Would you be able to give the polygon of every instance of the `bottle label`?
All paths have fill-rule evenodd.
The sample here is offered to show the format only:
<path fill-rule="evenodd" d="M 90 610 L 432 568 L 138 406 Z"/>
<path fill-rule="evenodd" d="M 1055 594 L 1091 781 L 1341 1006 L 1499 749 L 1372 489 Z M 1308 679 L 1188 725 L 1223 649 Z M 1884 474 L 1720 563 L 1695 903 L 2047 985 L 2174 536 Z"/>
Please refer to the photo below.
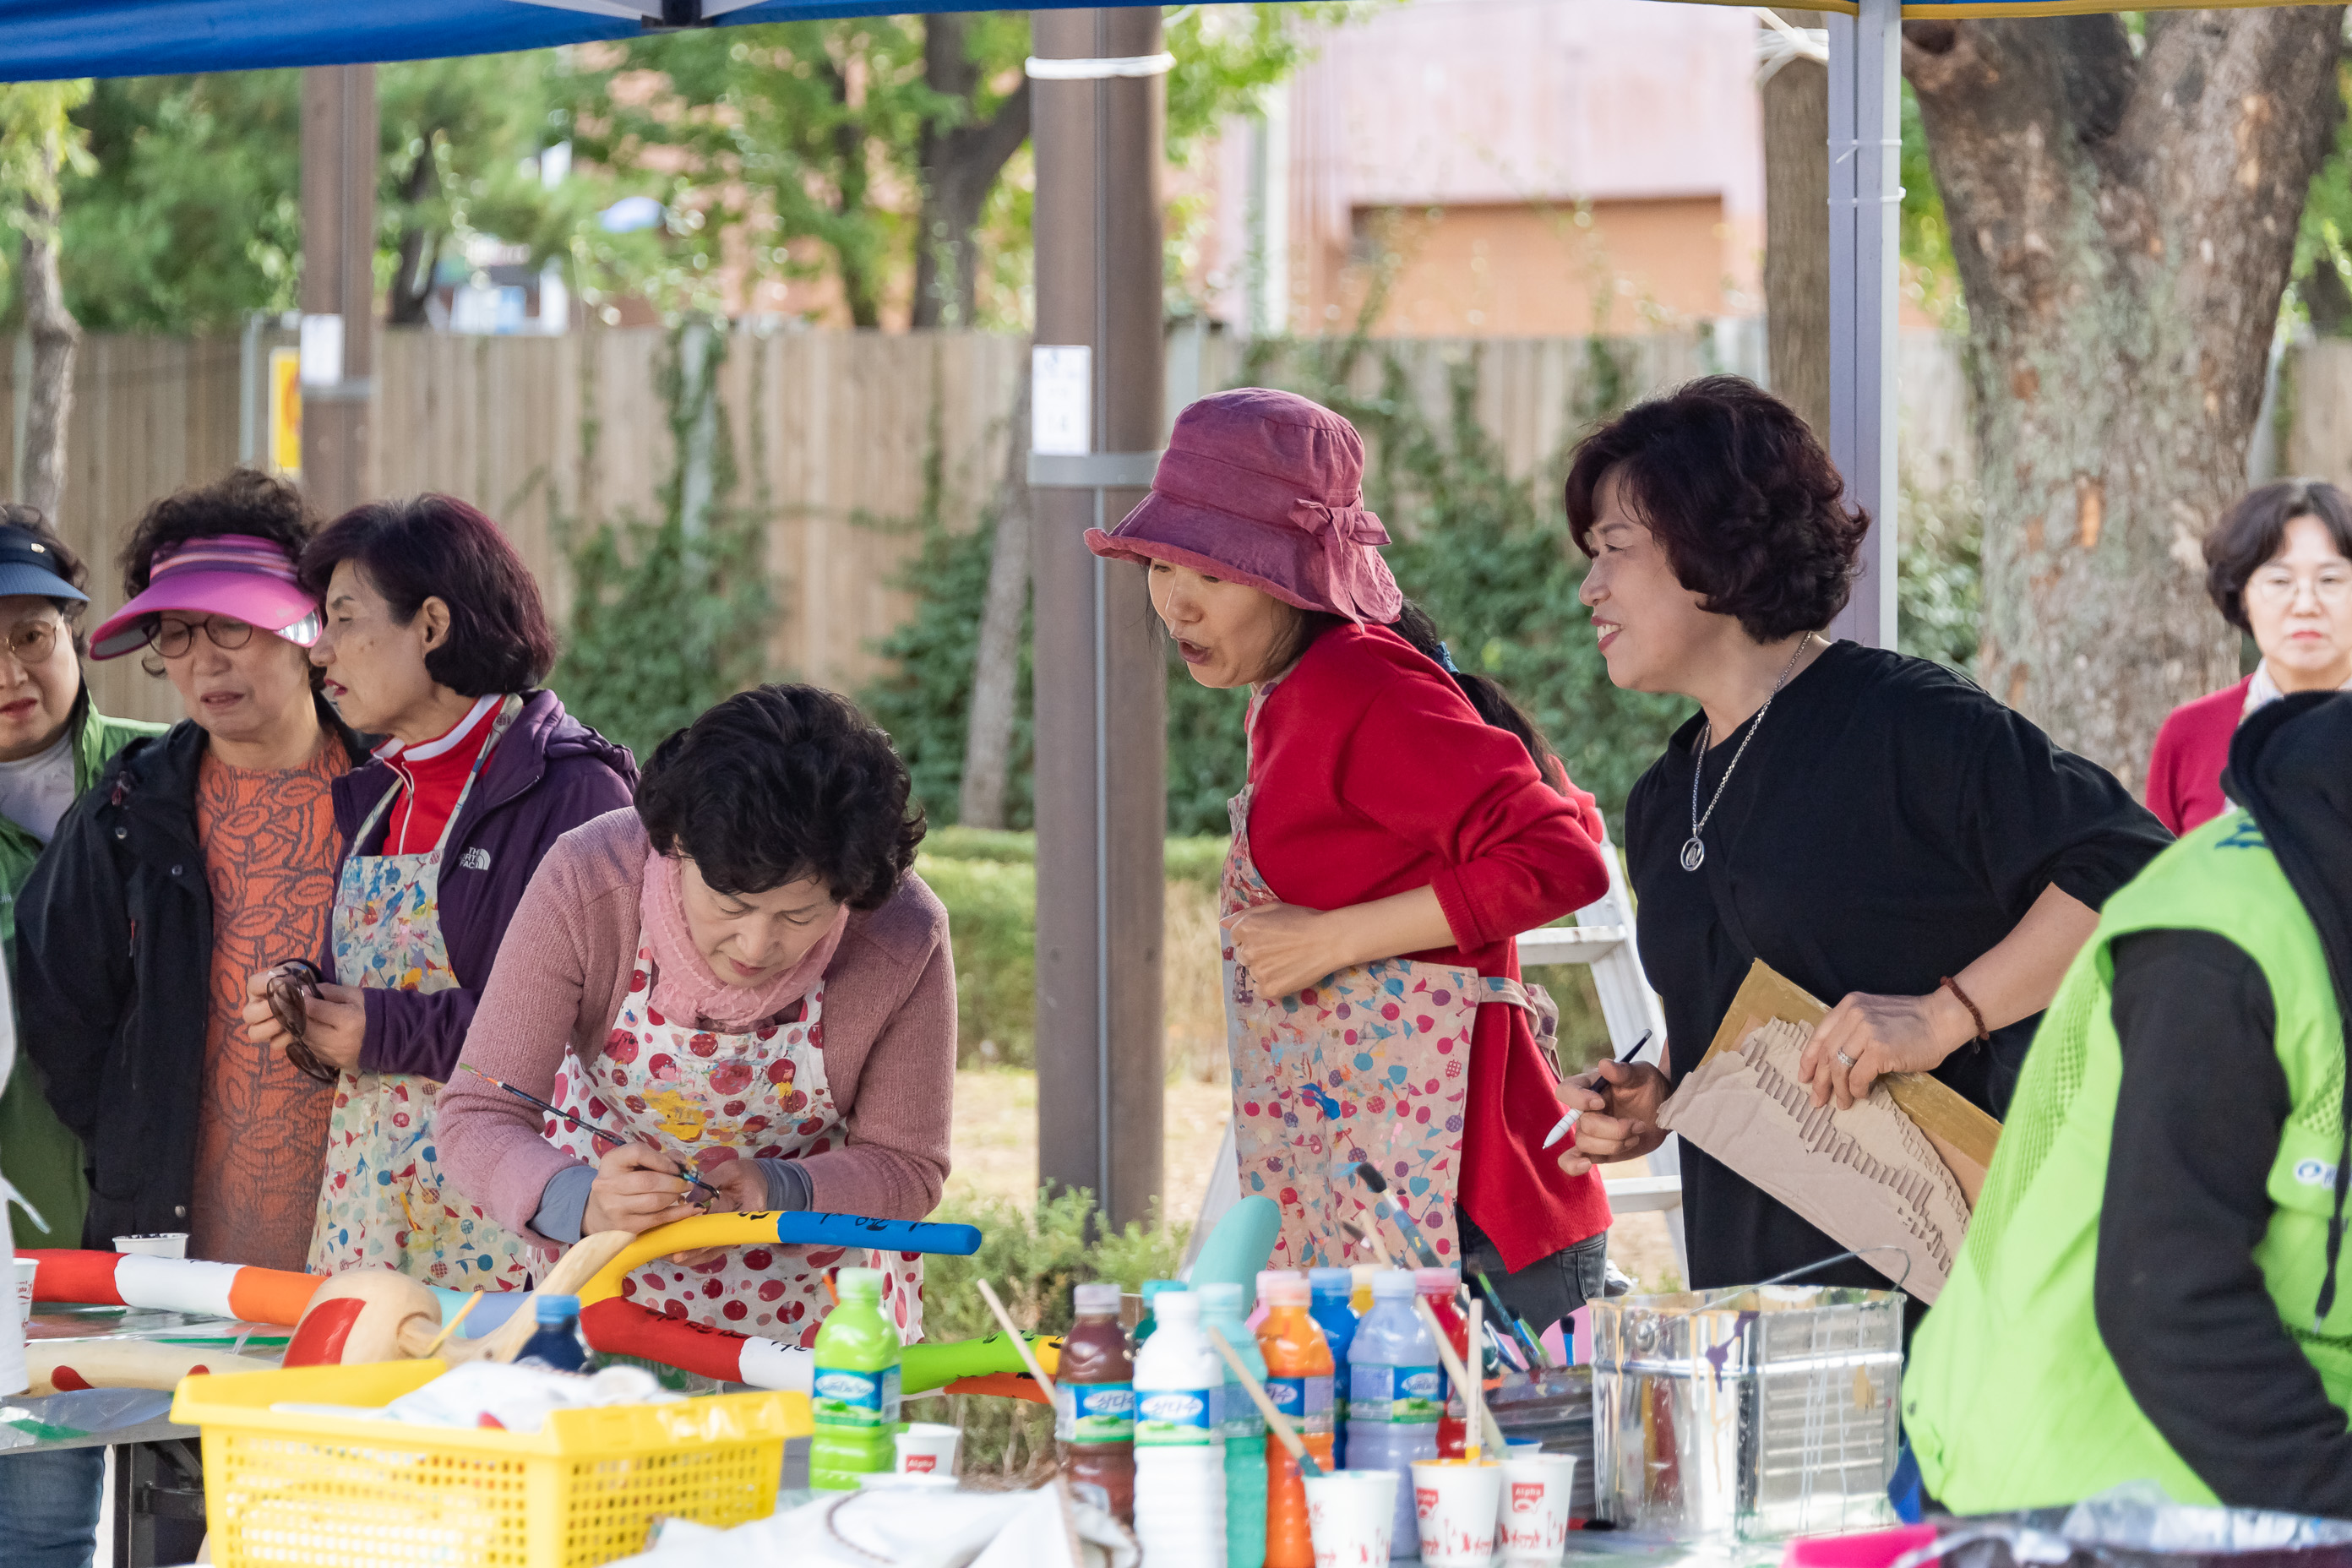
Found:
<path fill-rule="evenodd" d="M 1268 1377 L 1265 1387 L 1276 1409 L 1295 1424 L 1306 1423 L 1318 1431 L 1328 1430 L 1334 1405 L 1334 1376 L 1310 1377 Z"/>
<path fill-rule="evenodd" d="M 819 1367 L 814 1373 L 812 1407 L 814 1422 L 824 1426 L 871 1428 L 895 1425 L 900 1420 L 901 1396 L 900 1367 L 894 1365 L 879 1372 Z"/>
<path fill-rule="evenodd" d="M 1266 1426 L 1260 1412 L 1244 1386 L 1237 1382 L 1230 1381 L 1223 1385 L 1221 1430 L 1228 1439 L 1265 1436 Z"/>
<path fill-rule="evenodd" d="M 1210 1444 L 1223 1424 L 1223 1385 L 1215 1385 L 1206 1389 L 1136 1391 L 1134 1405 L 1135 1414 L 1134 1438 L 1139 1445 L 1186 1446 Z"/>
<path fill-rule="evenodd" d="M 1081 1385 L 1057 1384 L 1055 1436 L 1060 1442 L 1080 1444 L 1131 1442 L 1136 1433 L 1136 1398 L 1130 1383 Z"/>
<path fill-rule="evenodd" d="M 1349 1417 L 1356 1421 L 1419 1424 L 1438 1421 L 1444 1401 L 1444 1380 L 1437 1366 L 1392 1366 L 1365 1364 L 1352 1370 L 1349 1401 Z"/>

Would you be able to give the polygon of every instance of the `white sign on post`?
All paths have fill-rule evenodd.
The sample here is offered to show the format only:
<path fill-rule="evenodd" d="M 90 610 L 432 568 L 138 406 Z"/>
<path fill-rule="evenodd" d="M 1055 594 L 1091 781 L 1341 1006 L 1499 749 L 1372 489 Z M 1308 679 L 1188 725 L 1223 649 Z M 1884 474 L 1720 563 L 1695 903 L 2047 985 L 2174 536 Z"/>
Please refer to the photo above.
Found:
<path fill-rule="evenodd" d="M 1080 345 L 1037 345 L 1033 347 L 1032 452 L 1049 456 L 1084 456 L 1092 450 L 1091 392 L 1091 346 Z"/>
<path fill-rule="evenodd" d="M 335 387 L 342 382 L 344 363 L 344 318 L 339 313 L 303 314 L 299 326 L 299 377 L 303 387 Z"/>

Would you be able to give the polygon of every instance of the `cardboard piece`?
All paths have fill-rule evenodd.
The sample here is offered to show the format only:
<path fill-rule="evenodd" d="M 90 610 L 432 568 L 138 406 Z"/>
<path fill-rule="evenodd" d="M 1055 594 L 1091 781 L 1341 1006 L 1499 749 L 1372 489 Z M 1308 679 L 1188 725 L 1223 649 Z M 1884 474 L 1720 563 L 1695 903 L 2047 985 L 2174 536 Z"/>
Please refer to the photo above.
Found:
<path fill-rule="evenodd" d="M 1882 1079 L 1895 1102 L 1929 1140 L 1960 1187 L 1972 1209 L 1979 1200 L 2000 1131 L 2000 1122 L 1928 1074 L 1896 1074 Z M 1759 961 L 1754 961 L 1701 1063 L 1727 1049 L 1737 1050 L 1752 1032 L 1775 1017 L 1812 1027 L 1827 1016 L 1830 1007 Z"/>

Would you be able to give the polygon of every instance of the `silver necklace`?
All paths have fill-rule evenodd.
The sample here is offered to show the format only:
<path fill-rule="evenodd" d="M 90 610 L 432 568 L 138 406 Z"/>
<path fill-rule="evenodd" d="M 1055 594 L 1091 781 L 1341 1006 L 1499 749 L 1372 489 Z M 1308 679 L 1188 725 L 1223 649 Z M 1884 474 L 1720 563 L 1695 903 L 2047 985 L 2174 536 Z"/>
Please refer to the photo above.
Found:
<path fill-rule="evenodd" d="M 1696 872 L 1703 865 L 1706 850 L 1700 836 L 1747 748 L 1755 736 L 1778 693 L 1787 683 L 1810 638 L 1802 638 L 1765 700 L 1754 717 L 1702 815 L 1699 808 L 1698 798 L 1705 757 L 1711 744 L 1711 724 L 1703 721 L 1702 736 L 1695 766 L 1691 806 L 1691 834 L 1680 850 L 1680 864 L 1686 872 Z"/>

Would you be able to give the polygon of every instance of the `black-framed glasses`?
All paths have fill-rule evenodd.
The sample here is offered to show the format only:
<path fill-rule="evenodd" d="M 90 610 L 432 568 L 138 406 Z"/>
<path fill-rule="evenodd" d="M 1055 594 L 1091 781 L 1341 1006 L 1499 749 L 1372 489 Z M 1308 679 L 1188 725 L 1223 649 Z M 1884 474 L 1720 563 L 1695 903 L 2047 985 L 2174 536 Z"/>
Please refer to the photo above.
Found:
<path fill-rule="evenodd" d="M 31 667 L 46 661 L 55 650 L 62 626 L 58 620 L 47 620 L 18 624 L 7 632 L 5 642 L 8 652 L 21 666 Z"/>
<path fill-rule="evenodd" d="M 225 616 L 212 616 L 196 623 L 160 618 L 149 628 L 148 643 L 164 658 L 179 658 L 190 650 L 199 626 L 214 647 L 226 651 L 244 647 L 249 641 L 255 629 L 249 622 Z"/>

